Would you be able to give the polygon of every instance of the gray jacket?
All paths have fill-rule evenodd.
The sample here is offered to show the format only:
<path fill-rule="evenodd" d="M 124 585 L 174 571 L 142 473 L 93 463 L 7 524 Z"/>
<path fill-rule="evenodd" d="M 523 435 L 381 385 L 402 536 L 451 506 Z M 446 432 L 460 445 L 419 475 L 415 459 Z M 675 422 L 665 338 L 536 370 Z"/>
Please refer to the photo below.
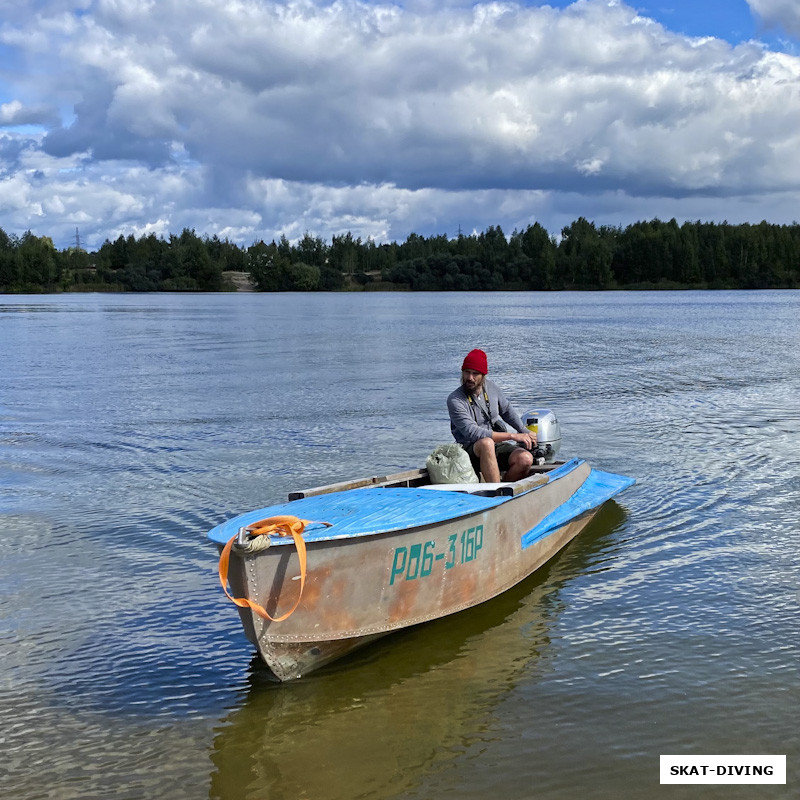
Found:
<path fill-rule="evenodd" d="M 460 386 L 447 397 L 447 405 L 451 423 L 451 432 L 456 442 L 465 446 L 469 446 L 482 438 L 491 437 L 494 424 L 502 419 L 516 431 L 522 433 L 528 432 L 518 414 L 498 386 L 484 377 L 484 388 L 470 401 L 464 388 Z M 487 411 L 484 391 L 488 395 L 489 407 Z"/>

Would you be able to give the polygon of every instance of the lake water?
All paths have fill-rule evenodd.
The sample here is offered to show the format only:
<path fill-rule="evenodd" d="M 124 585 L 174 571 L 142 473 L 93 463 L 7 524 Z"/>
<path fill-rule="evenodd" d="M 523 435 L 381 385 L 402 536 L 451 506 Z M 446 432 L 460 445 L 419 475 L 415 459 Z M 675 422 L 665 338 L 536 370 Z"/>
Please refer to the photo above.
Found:
<path fill-rule="evenodd" d="M 800 790 L 800 292 L 633 293 L 85 295 L 0 296 L 0 796 L 18 798 L 201 798 L 287 800 L 542 798 L 796 798 Z M 558 411 L 565 456 L 583 456 L 599 468 L 632 476 L 638 483 L 605 508 L 576 541 L 522 585 L 477 609 L 398 634 L 297 683 L 271 683 L 217 582 L 217 551 L 205 538 L 210 527 L 241 512 L 283 500 L 290 489 L 419 466 L 433 446 L 450 440 L 444 397 L 457 384 L 462 356 L 474 346 L 488 350 L 492 376 L 520 408 L 544 406 Z M 659 754 L 787 754 L 786 786 L 659 786 Z"/>

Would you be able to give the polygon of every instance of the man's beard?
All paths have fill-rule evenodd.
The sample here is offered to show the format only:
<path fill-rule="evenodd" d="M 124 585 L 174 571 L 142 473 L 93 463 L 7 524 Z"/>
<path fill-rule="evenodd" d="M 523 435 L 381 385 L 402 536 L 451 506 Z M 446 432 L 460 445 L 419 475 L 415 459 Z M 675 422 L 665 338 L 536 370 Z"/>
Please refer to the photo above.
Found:
<path fill-rule="evenodd" d="M 483 385 L 484 376 L 480 376 L 473 381 L 468 378 L 462 378 L 462 385 L 465 390 L 470 393 L 475 393 L 479 391 Z"/>

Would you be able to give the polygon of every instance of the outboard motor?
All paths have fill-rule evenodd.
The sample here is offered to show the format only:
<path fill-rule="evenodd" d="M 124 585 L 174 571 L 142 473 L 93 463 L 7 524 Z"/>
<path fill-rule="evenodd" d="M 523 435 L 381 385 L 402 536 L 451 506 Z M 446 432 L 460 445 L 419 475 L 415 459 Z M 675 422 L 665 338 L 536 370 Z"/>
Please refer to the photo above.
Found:
<path fill-rule="evenodd" d="M 554 412 L 548 409 L 532 409 L 520 415 L 524 425 L 537 436 L 537 445 L 533 452 L 534 464 L 539 465 L 553 462 L 560 448 L 561 440 L 560 425 Z"/>

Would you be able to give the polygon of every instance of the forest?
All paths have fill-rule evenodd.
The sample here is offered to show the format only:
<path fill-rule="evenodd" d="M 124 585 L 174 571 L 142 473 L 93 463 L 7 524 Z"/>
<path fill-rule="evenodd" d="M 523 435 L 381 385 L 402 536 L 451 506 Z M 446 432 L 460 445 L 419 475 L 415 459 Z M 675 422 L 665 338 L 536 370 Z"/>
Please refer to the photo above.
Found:
<path fill-rule="evenodd" d="M 0 293 L 207 291 L 234 291 L 233 274 L 247 273 L 256 291 L 404 290 L 408 291 L 585 290 L 682 288 L 725 289 L 800 288 L 800 225 L 707 223 L 648 220 L 621 227 L 598 226 L 581 216 L 554 237 L 537 222 L 508 236 L 497 225 L 470 235 L 424 237 L 412 232 L 403 243 L 377 243 L 347 234 L 332 237 L 330 243 L 308 233 L 293 244 L 284 235 L 277 241 L 258 241 L 246 248 L 216 236 L 200 236 L 188 229 L 167 238 L 151 235 L 108 240 L 94 253 L 77 246 L 58 251 L 50 238 L 27 232 L 20 237 L 0 229 Z"/>

